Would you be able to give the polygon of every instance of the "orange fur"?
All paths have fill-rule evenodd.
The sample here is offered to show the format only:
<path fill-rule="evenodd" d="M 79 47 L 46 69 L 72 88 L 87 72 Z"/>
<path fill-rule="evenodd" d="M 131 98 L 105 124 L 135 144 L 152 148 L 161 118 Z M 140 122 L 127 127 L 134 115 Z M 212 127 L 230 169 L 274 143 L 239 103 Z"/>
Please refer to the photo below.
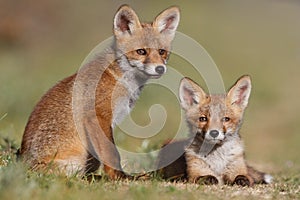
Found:
<path fill-rule="evenodd" d="M 185 141 L 178 141 L 168 144 L 168 149 L 178 149 L 184 153 L 180 158 L 160 170 L 162 177 L 167 179 L 175 177 L 187 177 L 190 182 L 203 182 L 207 184 L 236 184 L 244 186 L 250 186 L 256 183 L 269 183 L 271 180 L 271 176 L 262 173 L 247 165 L 245 160 L 243 143 L 239 134 L 239 130 L 242 123 L 243 115 L 248 103 L 251 89 L 251 82 L 249 76 L 242 76 L 226 95 L 207 95 L 200 86 L 188 78 L 184 78 L 181 82 L 179 94 L 182 108 L 185 110 L 186 120 L 190 129 L 191 138 Z M 160 151 L 158 163 L 172 154 L 172 150 L 168 151 Z"/>
<path fill-rule="evenodd" d="M 68 175 L 76 173 L 83 174 L 95 171 L 102 164 L 105 172 L 112 179 L 126 177 L 120 165 L 120 156 L 114 144 L 113 129 L 130 111 L 138 97 L 143 86 L 149 78 L 158 78 L 165 73 L 166 64 L 174 35 L 179 21 L 179 11 L 178 7 L 172 7 L 159 14 L 151 24 L 141 24 L 135 12 L 128 6 L 124 4 L 117 12 L 114 19 L 114 30 L 115 42 L 103 52 L 97 55 L 75 74 L 59 82 L 45 94 L 35 107 L 29 119 L 25 129 L 20 150 L 20 154 L 24 160 L 34 170 L 51 168 L 51 172 L 56 169 Z M 76 98 L 73 93 L 78 86 L 82 87 L 81 93 L 83 97 L 76 106 L 83 106 L 81 112 L 83 117 L 77 120 L 82 126 L 77 127 L 73 117 L 72 101 Z M 95 94 L 88 90 L 94 83 L 96 89 Z M 86 99 L 95 100 L 86 105 Z M 140 49 L 145 50 L 146 54 L 141 55 Z M 99 124 L 103 132 L 97 132 Z M 83 136 L 78 133 L 77 129 L 84 132 Z"/>

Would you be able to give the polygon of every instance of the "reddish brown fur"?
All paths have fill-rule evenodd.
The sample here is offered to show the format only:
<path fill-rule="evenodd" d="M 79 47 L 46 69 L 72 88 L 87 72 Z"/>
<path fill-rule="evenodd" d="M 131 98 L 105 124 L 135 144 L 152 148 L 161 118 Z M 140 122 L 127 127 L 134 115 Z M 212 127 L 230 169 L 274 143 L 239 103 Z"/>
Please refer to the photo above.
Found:
<path fill-rule="evenodd" d="M 231 89 L 227 95 L 208 95 L 195 83 L 189 79 L 184 79 L 181 83 L 180 96 L 182 106 L 186 113 L 186 119 L 190 129 L 191 135 L 191 139 L 184 141 L 176 141 L 167 145 L 169 150 L 165 149 L 159 153 L 158 164 L 164 161 L 168 156 L 172 155 L 173 148 L 184 152 L 182 156 L 170 164 L 160 170 L 162 177 L 166 179 L 171 179 L 181 177 L 187 177 L 190 182 L 202 182 L 206 184 L 214 184 L 219 183 L 232 184 L 236 184 L 244 186 L 249 186 L 255 183 L 268 183 L 272 179 L 268 177 L 269 180 L 265 180 L 265 173 L 260 172 L 247 165 L 244 156 L 243 144 L 238 133 L 242 121 L 244 109 L 246 108 L 251 86 L 249 77 L 243 76 Z M 218 130 L 224 134 L 225 139 L 220 138 L 220 141 L 213 140 L 207 136 L 211 130 Z M 212 149 L 204 154 L 201 154 L 201 148 L 205 141 L 209 141 L 209 139 L 215 143 Z"/>
<path fill-rule="evenodd" d="M 141 24 L 135 12 L 128 6 L 124 5 L 116 13 L 114 21 L 114 29 L 115 43 L 101 54 L 97 55 L 75 74 L 59 82 L 44 95 L 32 112 L 25 129 L 20 150 L 20 154 L 32 170 L 47 170 L 51 172 L 59 171 L 68 175 L 79 173 L 80 175 L 97 170 L 102 163 L 104 170 L 111 179 L 126 177 L 120 165 L 120 156 L 115 145 L 112 130 L 132 108 L 139 95 L 141 88 L 149 78 L 159 77 L 163 73 L 157 74 L 153 67 L 162 65 L 165 67 L 171 42 L 174 37 L 175 31 L 179 21 L 179 11 L 178 7 L 172 7 L 159 14 L 152 24 Z M 173 29 L 164 26 L 164 21 L 169 21 L 170 16 L 174 16 Z M 79 119 L 73 119 L 74 111 L 73 105 L 76 109 L 83 107 L 80 111 Z M 148 55 L 138 55 L 136 49 L 146 48 Z M 160 54 L 160 49 L 166 50 L 165 54 Z M 94 84 L 96 90 L 89 90 Z M 102 129 L 103 133 L 98 131 L 98 127 Z M 76 99 L 78 94 L 83 98 Z M 144 62 L 151 65 L 143 65 Z M 85 102 L 89 99 L 93 102 Z M 75 81 L 78 86 L 74 87 Z M 75 101 L 76 105 L 71 104 Z M 81 90 L 75 90 L 81 87 Z"/>
<path fill-rule="evenodd" d="M 46 93 L 34 109 L 26 126 L 22 142 L 21 153 L 25 156 L 27 161 L 29 162 L 33 169 L 46 168 L 48 163 L 60 163 L 60 160 L 66 160 L 72 158 L 72 157 L 79 161 L 83 170 L 87 164 L 88 166 L 88 160 L 89 154 L 82 143 L 82 138 L 79 138 L 73 119 L 72 108 L 72 93 L 74 81 L 77 74 L 75 74 L 60 82 Z M 116 81 L 110 71 L 111 69 L 114 74 L 122 75 L 118 68 L 113 66 L 117 63 L 113 63 L 103 74 L 96 91 L 97 96 L 95 104 L 97 118 L 101 127 L 109 140 L 113 142 L 112 132 L 110 127 L 112 118 L 111 104 L 112 92 L 116 83 Z M 115 162 L 119 162 L 119 158 L 115 156 L 115 152 L 108 151 L 104 148 L 101 157 L 110 157 L 110 159 L 116 159 Z M 116 178 L 115 176 L 120 174 L 114 170 L 111 170 L 109 166 L 104 166 L 106 173 L 112 178 Z M 105 148 L 105 143 L 101 145 Z M 35 148 L 35 152 L 31 150 Z M 89 169 L 85 169 L 85 171 L 89 171 Z"/>

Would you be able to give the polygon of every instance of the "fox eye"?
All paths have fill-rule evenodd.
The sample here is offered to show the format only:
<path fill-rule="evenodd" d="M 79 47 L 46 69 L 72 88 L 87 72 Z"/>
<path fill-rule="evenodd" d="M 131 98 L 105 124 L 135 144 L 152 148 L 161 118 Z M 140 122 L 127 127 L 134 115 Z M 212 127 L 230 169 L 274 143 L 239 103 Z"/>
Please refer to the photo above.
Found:
<path fill-rule="evenodd" d="M 221 120 L 224 122 L 226 122 L 230 121 L 230 118 L 229 117 L 225 117 Z"/>
<path fill-rule="evenodd" d="M 146 55 L 147 53 L 145 49 L 138 49 L 136 50 L 137 54 L 142 55 Z"/>
<path fill-rule="evenodd" d="M 202 122 L 207 122 L 208 118 L 207 120 L 207 117 L 199 117 L 199 121 Z"/>
<path fill-rule="evenodd" d="M 159 49 L 159 53 L 160 55 L 164 55 L 166 51 L 167 50 L 161 49 Z"/>

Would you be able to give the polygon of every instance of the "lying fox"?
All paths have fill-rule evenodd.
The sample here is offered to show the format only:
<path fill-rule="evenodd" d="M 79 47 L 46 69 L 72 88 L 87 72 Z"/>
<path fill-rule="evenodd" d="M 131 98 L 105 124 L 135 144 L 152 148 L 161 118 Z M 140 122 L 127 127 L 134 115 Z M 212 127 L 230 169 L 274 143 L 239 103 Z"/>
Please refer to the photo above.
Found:
<path fill-rule="evenodd" d="M 144 85 L 148 79 L 161 77 L 166 71 L 166 65 L 174 36 L 179 22 L 180 15 L 178 7 L 170 7 L 158 15 L 152 23 L 141 23 L 135 12 L 129 6 L 125 5 L 119 8 L 113 20 L 114 42 L 110 47 L 85 65 L 83 79 L 76 82 L 78 73 L 66 78 L 58 83 L 45 94 L 33 110 L 25 129 L 19 154 L 32 170 L 48 170 L 57 169 L 66 175 L 83 174 L 97 170 L 101 164 L 105 173 L 112 179 L 129 177 L 123 172 L 120 163 L 120 156 L 115 145 L 113 135 L 113 129 L 132 109 Z M 96 81 L 94 101 L 90 104 L 96 114 L 95 119 L 87 114 L 82 120 L 85 139 L 79 136 L 73 117 L 72 101 L 75 99 L 73 95 L 76 84 L 80 83 L 83 88 L 83 95 L 86 91 L 85 88 L 92 84 L 92 80 Z M 100 126 L 104 134 L 98 133 L 93 126 Z M 83 111 L 88 113 L 90 108 Z M 88 94 L 84 97 L 88 98 Z"/>
<path fill-rule="evenodd" d="M 162 176 L 167 179 L 182 178 L 187 178 L 191 182 L 201 182 L 205 184 L 235 184 L 245 186 L 250 186 L 256 183 L 270 183 L 273 178 L 269 175 L 258 171 L 247 165 L 245 160 L 243 143 L 239 134 L 239 130 L 241 126 L 244 112 L 247 106 L 251 90 L 251 81 L 249 76 L 242 76 L 229 91 L 226 95 L 207 95 L 204 90 L 189 78 L 183 78 L 180 84 L 179 94 L 181 105 L 186 115 L 186 119 L 191 135 L 192 139 L 173 142 L 165 145 L 160 153 L 158 164 L 160 167 L 175 150 L 185 152 L 176 161 L 160 170 Z"/>

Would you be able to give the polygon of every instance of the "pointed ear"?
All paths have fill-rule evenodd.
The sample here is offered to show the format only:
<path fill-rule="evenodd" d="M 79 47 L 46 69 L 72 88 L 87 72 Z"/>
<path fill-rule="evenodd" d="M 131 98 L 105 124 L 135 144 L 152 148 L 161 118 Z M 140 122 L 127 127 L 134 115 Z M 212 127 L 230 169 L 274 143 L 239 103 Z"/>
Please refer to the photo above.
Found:
<path fill-rule="evenodd" d="M 241 77 L 229 91 L 227 95 L 228 100 L 229 100 L 231 105 L 235 105 L 241 108 L 241 109 L 245 109 L 246 108 L 248 104 L 248 100 L 251 92 L 251 80 L 250 76 L 246 75 Z"/>
<path fill-rule="evenodd" d="M 180 12 L 179 8 L 174 6 L 167 9 L 160 13 L 155 19 L 153 23 L 153 27 L 158 28 L 158 31 L 161 33 L 170 34 L 172 37 L 173 40 L 177 27 L 179 23 L 180 17 Z"/>
<path fill-rule="evenodd" d="M 179 96 L 181 104 L 181 107 L 185 110 L 186 110 L 195 105 L 202 103 L 208 97 L 201 87 L 196 83 L 190 79 L 188 78 L 183 78 L 180 83 L 179 92 Z"/>
<path fill-rule="evenodd" d="M 137 15 L 136 14 L 132 8 L 131 9 L 128 5 L 124 5 L 122 6 L 121 6 L 115 15 L 114 20 L 114 33 L 115 35 L 130 34 L 135 30 L 141 28 L 141 25 Z"/>

